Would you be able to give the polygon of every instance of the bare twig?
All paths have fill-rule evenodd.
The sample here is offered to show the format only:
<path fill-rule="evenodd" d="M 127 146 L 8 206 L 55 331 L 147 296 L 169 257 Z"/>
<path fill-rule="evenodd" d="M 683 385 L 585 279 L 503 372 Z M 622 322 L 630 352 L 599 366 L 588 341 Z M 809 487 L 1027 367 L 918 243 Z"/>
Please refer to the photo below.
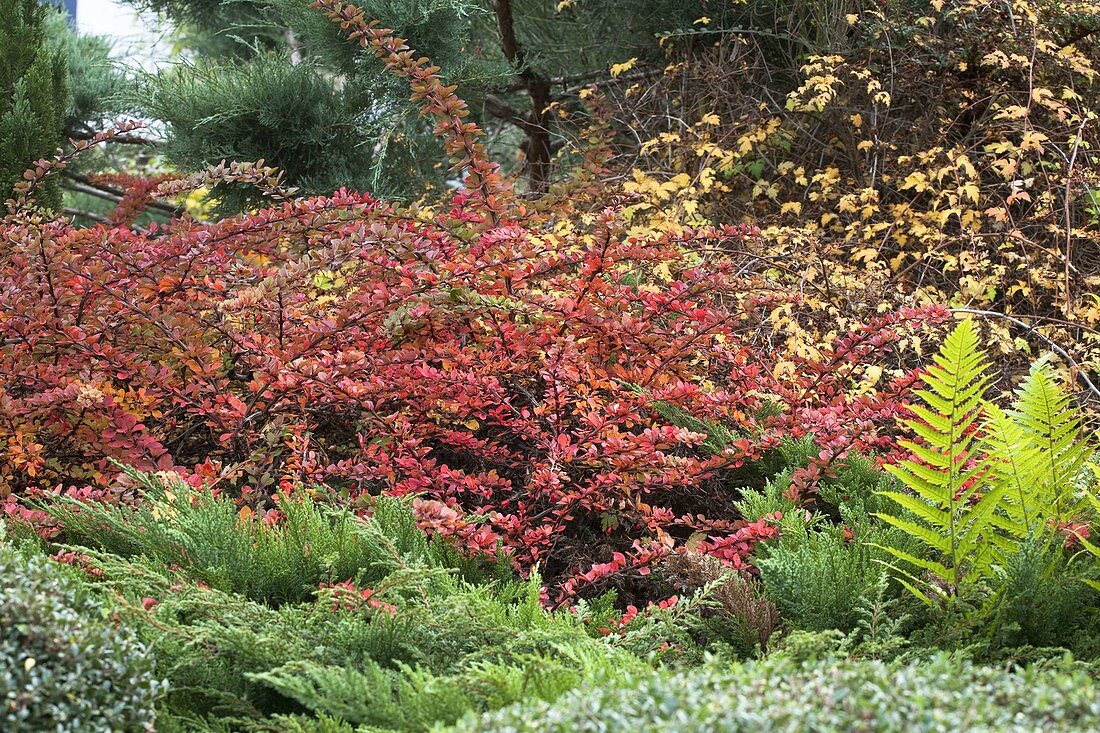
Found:
<path fill-rule="evenodd" d="M 1071 202 L 1071 195 L 1073 182 L 1072 177 L 1079 149 L 1082 134 L 1088 120 L 1088 116 L 1084 116 L 1075 136 L 1066 172 L 1066 182 L 1063 200 L 1063 209 L 1065 218 L 1066 234 L 1064 275 L 1065 305 L 1066 313 L 1072 316 L 1073 308 L 1071 269 L 1073 234 L 1073 224 Z"/>
<path fill-rule="evenodd" d="M 125 194 L 123 189 L 106 184 L 97 183 L 87 176 L 67 171 L 63 175 L 68 181 L 62 186 L 77 192 L 84 193 L 98 198 L 116 203 L 122 200 Z M 184 213 L 185 209 L 160 201 L 152 200 L 146 203 L 147 207 L 173 217 L 179 217 Z"/>
<path fill-rule="evenodd" d="M 131 145 L 152 146 L 157 145 L 159 141 L 155 139 L 138 135 L 126 134 L 120 134 L 112 138 L 111 142 Z M 74 140 L 90 140 L 94 137 L 94 133 L 86 131 L 77 131 L 68 136 Z"/>

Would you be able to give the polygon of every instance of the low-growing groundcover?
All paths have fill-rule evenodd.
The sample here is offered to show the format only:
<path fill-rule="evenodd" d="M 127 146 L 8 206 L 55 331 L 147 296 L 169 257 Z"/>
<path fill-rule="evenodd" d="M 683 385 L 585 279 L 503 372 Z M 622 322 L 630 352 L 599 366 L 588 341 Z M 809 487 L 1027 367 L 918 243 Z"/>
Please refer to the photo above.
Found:
<path fill-rule="evenodd" d="M 16 681 L 6 678 L 9 729 L 115 731 L 420 731 L 435 730 L 475 731 L 996 730 L 1084 730 L 1100 725 L 1100 696 L 1091 667 L 1057 650 L 1018 650 L 1040 662 L 981 664 L 962 654 L 922 648 L 900 632 L 913 628 L 899 608 L 912 598 L 891 593 L 884 574 L 858 599 L 859 607 L 833 618 L 851 631 L 798 632 L 801 616 L 791 615 L 766 643 L 771 654 L 746 662 L 741 628 L 752 619 L 713 578 L 700 593 L 622 620 L 607 597 L 559 611 L 544 609 L 537 576 L 522 582 L 506 567 L 464 557 L 444 542 L 425 537 L 403 501 L 380 499 L 366 520 L 318 506 L 305 496 L 280 498 L 283 515 L 275 524 L 238 512 L 233 503 L 172 479 L 129 472 L 143 484 L 145 502 L 137 509 L 64 500 L 48 507 L 71 542 L 58 557 L 74 567 L 60 567 L 30 547 L 0 546 L 5 568 L 5 647 Z M 669 581 L 685 586 L 708 565 L 689 556 L 666 570 Z M 37 679 L 18 679 L 32 653 L 51 674 Z M 19 598 L 63 605 L 52 617 Z M 36 713 L 29 724 L 17 718 L 26 708 Z M 924 620 L 929 630 L 942 631 L 946 623 Z"/>
<path fill-rule="evenodd" d="M 735 731 L 1091 731 L 1100 726 L 1100 688 L 1086 670 L 1057 665 L 1010 670 L 982 666 L 944 654 L 892 664 L 871 660 L 856 660 L 828 655 L 795 662 L 781 654 L 766 660 L 733 665 L 715 665 L 679 672 L 650 672 L 622 678 L 605 686 L 571 691 L 552 703 L 518 706 L 464 721 L 452 729 L 464 733 L 627 733 L 631 731 L 675 731 L 679 733 L 731 733 Z"/>
<path fill-rule="evenodd" d="M 534 566 L 524 579 L 507 557 L 470 551 L 451 537 L 425 534 L 408 498 L 375 497 L 355 512 L 318 503 L 304 485 L 276 495 L 274 509 L 259 515 L 224 492 L 191 485 L 176 473 L 125 471 L 136 500 L 119 504 L 56 494 L 35 504 L 53 529 L 48 544 L 17 522 L 22 548 L 0 545 L 4 566 L 5 709 L 11 730 L 325 731 L 570 730 L 1083 730 L 1100 725 L 1094 666 L 1098 653 L 1096 586 L 1100 548 L 1090 542 L 1093 464 L 1079 422 L 1044 363 L 1037 364 L 1008 411 L 986 402 L 979 413 L 991 420 L 977 433 L 983 357 L 970 322 L 962 322 L 938 354 L 910 428 L 923 438 L 897 480 L 858 455 L 838 462 L 813 503 L 796 507 L 789 489 L 813 452 L 809 441 L 783 443 L 770 464 L 775 471 L 761 489 L 742 489 L 737 509 L 749 520 L 771 513 L 778 532 L 752 549 L 760 577 L 689 549 L 658 563 L 651 582 L 672 595 L 645 608 L 618 609 L 613 591 L 562 606 L 551 601 Z M 938 432 L 945 424 L 974 445 L 967 469 L 948 459 L 960 439 Z M 967 476 L 959 492 L 942 493 L 958 474 Z M 1001 450 L 1010 438 L 1013 462 Z M 1020 533 L 1021 516 L 1035 529 Z"/>
<path fill-rule="evenodd" d="M 143 503 L 137 508 L 64 501 L 48 508 L 66 529 L 70 544 L 62 558 L 88 572 L 88 585 L 110 604 L 117 624 L 148 642 L 147 657 L 167 682 L 167 689 L 145 697 L 159 709 L 158 730 L 284 730 L 312 726 L 325 717 L 376 730 L 417 731 L 452 721 L 467 712 L 488 710 L 522 700 L 552 699 L 586 681 L 646 666 L 643 660 L 588 633 L 583 617 L 565 610 L 551 613 L 543 607 L 538 576 L 520 580 L 508 568 L 468 559 L 441 540 L 428 538 L 418 527 L 407 503 L 380 497 L 364 519 L 317 505 L 307 496 L 280 496 L 280 519 L 270 523 L 255 515 L 240 515 L 233 500 L 191 488 L 177 478 L 131 473 L 143 485 Z M 613 609 L 605 604 L 589 612 L 606 622 Z M 117 729 L 135 730 L 119 717 Z"/>

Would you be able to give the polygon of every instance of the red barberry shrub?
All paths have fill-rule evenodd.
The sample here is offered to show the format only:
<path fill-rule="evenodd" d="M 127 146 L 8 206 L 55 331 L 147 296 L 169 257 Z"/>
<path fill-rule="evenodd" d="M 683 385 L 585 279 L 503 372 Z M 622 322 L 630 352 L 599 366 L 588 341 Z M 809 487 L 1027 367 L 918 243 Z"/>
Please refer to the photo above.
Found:
<path fill-rule="evenodd" d="M 774 308 L 798 309 L 799 297 L 761 275 L 742 275 L 732 259 L 699 254 L 748 246 L 758 234 L 746 226 L 636 232 L 613 205 L 592 216 L 575 210 L 559 191 L 556 207 L 530 207 L 516 199 L 476 142 L 478 132 L 450 87 L 388 32 L 366 24 L 354 7 L 319 2 L 412 84 L 428 113 L 435 114 L 457 169 L 468 171 L 467 188 L 438 210 L 400 207 L 341 190 L 328 197 L 293 198 L 263 166 L 221 166 L 190 178 L 131 186 L 130 212 L 146 200 L 224 182 L 260 184 L 274 203 L 248 214 L 204 223 L 186 217 L 141 231 L 120 220 L 82 227 L 34 208 L 33 187 L 58 164 L 39 162 L 3 223 L 0 254 L 0 486 L 10 512 L 23 512 L 18 496 L 82 487 L 126 500 L 114 461 L 146 470 L 169 470 L 240 493 L 250 501 L 304 484 L 341 503 L 376 493 L 411 496 L 421 525 L 482 553 L 504 552 L 524 571 L 539 565 L 554 601 L 647 576 L 653 563 L 687 546 L 740 568 L 757 542 L 777 533 L 767 519 L 750 524 L 736 515 L 733 476 L 788 437 L 813 436 L 823 449 L 821 471 L 848 450 L 876 448 L 887 441 L 910 380 L 905 377 L 880 390 L 858 390 L 852 366 L 888 348 L 903 326 L 944 319 L 946 310 L 929 308 L 899 312 L 837 341 L 818 358 L 791 355 L 771 344 L 765 323 Z M 797 490 L 812 494 L 812 475 Z"/>

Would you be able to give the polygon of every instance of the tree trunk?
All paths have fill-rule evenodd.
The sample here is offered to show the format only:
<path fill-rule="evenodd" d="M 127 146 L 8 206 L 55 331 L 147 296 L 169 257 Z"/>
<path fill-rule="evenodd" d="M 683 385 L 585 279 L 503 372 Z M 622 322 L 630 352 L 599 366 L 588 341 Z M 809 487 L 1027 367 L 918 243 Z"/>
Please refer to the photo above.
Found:
<path fill-rule="evenodd" d="M 515 32 L 511 0 L 491 0 L 496 17 L 503 53 L 517 73 L 531 100 L 531 111 L 526 114 L 502 114 L 498 112 L 507 105 L 487 105 L 487 111 L 520 127 L 526 136 L 524 148 L 529 186 L 533 192 L 544 193 L 549 185 L 551 161 L 551 143 L 546 110 L 550 103 L 550 82 L 534 73 L 526 66 L 522 47 L 518 42 Z"/>

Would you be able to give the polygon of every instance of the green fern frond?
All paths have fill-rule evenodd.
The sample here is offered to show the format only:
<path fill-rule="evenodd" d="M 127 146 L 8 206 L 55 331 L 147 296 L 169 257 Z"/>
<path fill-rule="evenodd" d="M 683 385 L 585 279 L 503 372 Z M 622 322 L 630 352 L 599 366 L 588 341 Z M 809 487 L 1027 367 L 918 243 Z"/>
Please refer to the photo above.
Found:
<path fill-rule="evenodd" d="M 886 469 L 905 485 L 909 492 L 885 491 L 880 494 L 905 511 L 901 514 L 877 513 L 879 518 L 909 535 L 935 554 L 936 560 L 921 558 L 893 547 L 885 548 L 898 559 L 933 576 L 934 581 L 923 581 L 930 587 L 946 586 L 952 595 L 970 574 L 979 577 L 988 573 L 998 551 L 993 541 L 995 513 L 1005 489 L 997 487 L 987 490 L 984 479 L 989 467 L 975 455 L 977 424 L 990 378 L 986 376 L 987 358 L 978 341 L 978 334 L 971 320 L 963 320 L 947 338 L 923 380 L 926 388 L 915 392 L 925 404 L 912 406 L 913 417 L 903 422 L 922 442 L 902 441 L 901 445 L 912 452 L 913 458 Z M 928 594 L 917 592 L 911 581 L 903 583 L 925 600 Z"/>
<path fill-rule="evenodd" d="M 1052 519 L 1057 522 L 1063 521 L 1072 515 L 1074 507 L 1073 495 L 1084 464 L 1090 459 L 1091 449 L 1081 438 L 1081 418 L 1071 403 L 1071 397 L 1059 384 L 1046 358 L 1033 365 L 1023 384 L 1018 388 L 1010 416 L 1037 451 L 1030 456 L 1035 460 L 1021 467 L 1034 479 L 1040 498 L 1049 503 L 1050 508 L 1041 519 Z"/>
<path fill-rule="evenodd" d="M 983 423 L 983 447 L 989 458 L 992 480 L 1004 488 L 1003 515 L 996 522 L 999 528 L 1021 539 L 1031 535 L 1043 525 L 1045 511 L 1045 482 L 1041 480 L 1043 455 L 1022 425 L 1013 419 L 1011 415 L 993 404 L 988 404 Z"/>

